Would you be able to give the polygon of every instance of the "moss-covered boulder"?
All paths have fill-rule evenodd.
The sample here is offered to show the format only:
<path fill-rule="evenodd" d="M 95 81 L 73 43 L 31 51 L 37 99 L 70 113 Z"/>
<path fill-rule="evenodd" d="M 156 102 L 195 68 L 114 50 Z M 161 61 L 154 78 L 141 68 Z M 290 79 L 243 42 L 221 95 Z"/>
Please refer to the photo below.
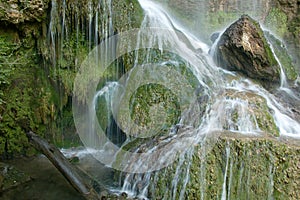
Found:
<path fill-rule="evenodd" d="M 276 60 L 269 46 L 267 41 L 264 36 L 263 32 L 258 23 L 247 15 L 243 15 L 242 17 L 231 25 L 226 30 L 222 35 L 219 40 L 216 47 L 216 52 L 214 57 L 219 66 L 227 69 L 240 72 L 251 78 L 260 80 L 275 81 L 280 81 L 280 70 L 279 65 Z"/>

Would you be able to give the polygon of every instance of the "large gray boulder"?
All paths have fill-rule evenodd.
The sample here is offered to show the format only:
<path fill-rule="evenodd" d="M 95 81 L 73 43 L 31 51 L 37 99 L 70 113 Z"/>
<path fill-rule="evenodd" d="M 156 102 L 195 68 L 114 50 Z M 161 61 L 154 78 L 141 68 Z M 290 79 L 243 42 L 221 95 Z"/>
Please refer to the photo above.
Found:
<path fill-rule="evenodd" d="M 251 78 L 259 80 L 279 82 L 280 78 L 280 68 L 265 37 L 261 28 L 258 23 L 247 15 L 243 15 L 243 16 L 227 28 L 218 41 L 216 47 L 214 55 L 215 60 L 219 66 L 229 70 L 241 72 L 243 74 Z"/>

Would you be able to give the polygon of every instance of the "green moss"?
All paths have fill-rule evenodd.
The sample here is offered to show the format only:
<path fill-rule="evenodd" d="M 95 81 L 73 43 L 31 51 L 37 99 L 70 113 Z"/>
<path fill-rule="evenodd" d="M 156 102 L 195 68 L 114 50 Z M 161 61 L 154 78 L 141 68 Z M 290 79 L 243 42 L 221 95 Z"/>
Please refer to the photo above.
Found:
<path fill-rule="evenodd" d="M 130 0 L 122 1 L 114 0 L 112 1 L 113 9 L 113 16 L 114 31 L 118 33 L 131 30 L 133 28 L 139 28 L 143 19 L 143 11 L 139 4 L 137 0 Z"/>
<path fill-rule="evenodd" d="M 191 161 L 190 174 L 184 198 L 187 199 L 202 199 L 220 199 L 223 192 L 223 185 L 225 180 L 226 197 L 233 199 L 265 199 L 274 198 L 297 199 L 299 190 L 298 185 L 300 180 L 297 166 L 299 163 L 299 147 L 289 146 L 272 139 L 252 138 L 250 139 L 237 136 L 224 136 L 218 139 L 210 152 L 205 156 L 203 146 L 199 145 L 195 148 Z M 155 190 L 150 190 L 150 194 L 151 198 L 160 198 L 166 196 L 169 198 L 173 197 L 175 189 L 178 198 L 184 183 L 180 181 L 185 175 L 186 164 L 183 165 L 178 178 L 179 182 L 177 188 L 173 188 L 171 184 L 175 177 L 174 176 L 178 162 L 156 173 L 149 187 L 155 187 Z M 184 163 L 188 163 L 187 159 Z"/>
<path fill-rule="evenodd" d="M 279 135 L 279 130 L 275 123 L 274 119 L 270 112 L 271 112 L 268 107 L 264 99 L 264 102 L 256 102 L 252 104 L 255 110 L 255 115 L 256 121 L 260 129 L 266 133 L 273 135 L 278 137 L 280 134 Z"/>
<path fill-rule="evenodd" d="M 151 106 L 156 105 L 162 105 L 160 109 L 165 110 L 161 113 L 167 113 L 166 124 L 161 126 L 166 130 L 169 129 L 171 125 L 176 124 L 179 118 L 180 109 L 178 101 L 172 91 L 159 84 L 148 84 L 139 86 L 136 92 L 131 95 L 129 105 L 132 119 L 139 125 L 147 125 L 151 124 L 151 118 L 149 114 Z M 181 59 L 176 55 L 169 52 L 162 52 L 156 49 L 140 49 L 140 50 L 124 54 L 107 68 L 97 87 L 99 89 L 105 86 L 106 81 L 117 81 L 127 72 L 132 68 L 134 60 L 138 54 L 138 60 L 137 65 L 142 65 L 151 59 L 151 64 L 169 63 L 167 67 L 172 67 L 182 75 L 185 77 L 194 90 L 199 86 L 199 82 L 188 67 L 188 63 Z M 111 113 L 110 108 L 107 107 L 107 103 L 104 96 L 98 98 L 97 107 L 97 112 L 98 120 L 102 127 L 107 127 Z M 177 64 L 171 64 L 171 61 L 177 62 Z"/>
<path fill-rule="evenodd" d="M 278 8 L 272 7 L 274 8 L 271 8 L 267 16 L 265 21 L 265 25 L 278 35 L 279 37 L 283 38 L 284 35 L 287 31 L 287 25 L 288 19 L 286 14 Z"/>
<path fill-rule="evenodd" d="M 25 37 L 19 37 L 19 31 L 10 27 L 6 27 L 6 31 L 0 30 L 0 43 L 1 47 L 0 52 L 0 109 L 0 139 L 1 137 L 0 154 L 6 156 L 18 153 L 29 155 L 34 152 L 28 143 L 25 133 L 26 131 L 31 130 L 40 134 L 45 132 L 46 127 L 53 115 L 52 104 L 50 100 L 51 95 L 49 90 L 46 86 L 47 80 L 42 68 L 38 64 L 40 61 L 36 49 L 35 40 L 30 33 Z"/>
<path fill-rule="evenodd" d="M 159 116 L 163 119 L 159 120 L 165 124 L 161 124 L 161 128 L 165 129 L 169 129 L 172 125 L 177 124 L 180 116 L 180 108 L 178 100 L 172 91 L 158 84 L 149 84 L 139 87 L 130 98 L 129 106 L 131 113 L 131 118 L 137 125 L 142 126 L 151 127 L 152 122 L 150 117 L 157 113 L 150 113 L 150 106 L 162 104 L 158 113 L 167 113 L 167 116 Z"/>
<path fill-rule="evenodd" d="M 258 33 L 260 38 L 262 39 L 266 54 L 267 54 L 266 57 L 267 61 L 268 61 L 270 66 L 277 66 L 278 64 L 275 57 L 274 56 L 274 55 L 268 42 L 266 39 L 265 35 L 259 23 L 253 19 L 251 18 L 250 17 L 251 22 L 256 26 L 256 29 Z M 278 68 L 277 73 L 278 78 L 280 76 L 280 72 Z"/>
<path fill-rule="evenodd" d="M 265 34 L 268 39 L 271 43 L 273 47 L 274 51 L 274 52 L 278 58 L 283 68 L 288 80 L 293 81 L 294 81 L 297 79 L 298 75 L 296 70 L 293 64 L 291 56 L 288 53 L 286 48 L 285 48 L 283 43 L 273 35 L 271 33 L 267 32 L 265 32 Z"/>
<path fill-rule="evenodd" d="M 252 120 L 252 124 L 257 124 L 260 130 L 267 134 L 269 134 L 273 136 L 279 136 L 279 130 L 277 126 L 271 113 L 272 111 L 269 110 L 266 100 L 263 98 L 261 96 L 246 92 L 238 92 L 231 90 L 226 90 L 225 94 L 224 94 L 226 99 L 230 99 L 234 100 L 239 99 L 243 101 L 248 104 L 248 108 L 246 112 L 247 112 L 251 115 L 250 119 Z M 232 121 L 234 125 L 240 117 L 236 109 L 235 111 L 232 111 L 231 115 L 227 116 L 227 121 Z M 223 128 L 228 131 L 228 124 Z"/>
<path fill-rule="evenodd" d="M 15 72 L 22 64 L 26 64 L 26 61 L 22 57 L 16 61 L 16 58 L 20 56 L 18 52 L 20 48 L 21 44 L 14 42 L 12 37 L 10 35 L 1 33 L 0 38 L 0 44 L 2 48 L 0 50 L 0 87 L 1 91 L 0 96 L 1 107 L 0 112 L 1 120 L 0 126 L 1 128 L 0 135 L 2 138 L 3 143 L 1 145 L 0 154 L 7 153 L 12 153 L 14 150 L 19 151 L 22 149 L 18 143 L 20 141 L 25 141 L 25 137 L 26 136 L 22 135 L 22 131 L 20 127 L 15 125 L 14 115 L 17 111 L 14 105 L 21 103 L 17 100 L 23 99 L 23 95 L 20 93 L 18 97 L 9 95 L 7 89 L 11 86 L 13 79 L 12 77 Z M 27 112 L 22 110 L 23 111 L 16 120 L 22 121 L 22 115 Z M 12 98 L 12 97 L 14 102 L 15 103 L 11 104 Z M 11 33 L 10 29 L 8 32 Z"/>
<path fill-rule="evenodd" d="M 46 124 L 50 123 L 47 119 L 51 118 L 51 110 L 49 106 L 49 100 L 46 92 L 43 90 L 42 85 L 37 77 L 36 71 L 39 70 L 35 66 L 31 66 L 29 70 L 25 68 L 16 68 L 10 78 L 11 82 L 4 90 L 5 94 L 3 98 L 5 102 L 3 105 L 2 117 L 0 126 L 1 128 L 1 135 L 5 140 L 8 149 L 1 149 L 0 153 L 4 153 L 13 154 L 17 152 L 26 154 L 26 152 L 29 146 L 25 133 L 26 131 L 31 130 L 38 133 L 44 133 L 46 129 Z"/>
<path fill-rule="evenodd" d="M 89 50 L 96 44 L 90 44 L 85 33 L 88 33 L 86 21 L 81 19 L 88 19 L 90 14 L 86 1 L 72 1 L 67 4 L 65 12 L 65 29 L 62 31 L 60 15 L 52 21 L 53 25 L 51 28 L 55 37 L 55 44 L 48 43 L 46 25 L 45 15 L 38 16 L 33 13 L 34 20 L 29 22 L 25 22 L 15 27 L 11 21 L 6 21 L 7 26 L 1 23 L 0 36 L 0 139 L 0 154 L 15 153 L 27 153 L 31 154 L 32 150 L 27 141 L 25 134 L 26 130 L 31 130 L 46 137 L 59 146 L 70 146 L 79 144 L 79 140 L 75 133 L 71 104 L 69 96 L 72 94 L 74 78 L 82 62 L 85 58 Z M 122 31 L 129 30 L 134 27 L 138 28 L 143 17 L 143 13 L 137 1 L 113 1 L 113 16 L 107 16 L 108 12 L 103 10 L 108 8 L 102 0 L 100 8 L 104 11 L 99 13 L 99 30 L 104 30 L 108 25 L 108 18 L 113 19 L 114 30 L 111 34 Z M 99 31 L 99 36 L 98 41 L 101 41 L 105 36 L 103 31 Z M 93 6 L 96 10 L 99 1 L 92 1 Z M 81 17 L 77 23 L 74 16 L 80 13 Z M 58 5 L 58 13 L 63 13 L 60 9 L 62 6 Z M 75 9 L 68 9 L 74 5 L 72 4 L 76 4 Z M 55 47 L 55 56 L 54 53 L 52 47 Z M 95 17 L 95 11 L 91 13 Z M 44 21 L 42 24 L 36 21 Z M 0 14 L 1 17 L 7 17 L 4 15 Z M 59 1 L 58 4 L 63 3 Z"/>
<path fill-rule="evenodd" d="M 265 50 L 267 54 L 267 59 L 270 63 L 270 66 L 275 66 L 275 65 L 277 66 L 278 64 L 270 47 L 265 38 L 266 37 L 262 37 L 265 39 L 263 39 L 265 47 Z M 279 67 L 276 74 L 276 76 L 279 76 L 280 74 Z"/>

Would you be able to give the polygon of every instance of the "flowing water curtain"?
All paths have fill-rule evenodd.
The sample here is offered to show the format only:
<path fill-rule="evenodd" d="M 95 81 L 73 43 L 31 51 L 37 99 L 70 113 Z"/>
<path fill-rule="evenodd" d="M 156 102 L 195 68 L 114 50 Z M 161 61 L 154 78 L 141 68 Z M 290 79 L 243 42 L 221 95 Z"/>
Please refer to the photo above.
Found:
<path fill-rule="evenodd" d="M 56 73 L 60 73 L 63 74 L 64 69 L 77 71 L 82 62 L 92 48 L 99 44 L 101 40 L 108 37 L 113 34 L 112 11 L 112 5 L 110 0 L 100 1 L 102 0 L 87 0 L 81 1 L 77 0 L 73 1 L 61 0 L 63 1 L 52 0 L 51 4 L 50 21 L 48 29 L 48 40 L 50 55 L 52 55 L 50 60 Z"/>
<path fill-rule="evenodd" d="M 236 97 L 230 100 L 226 94 L 223 98 L 222 93 L 218 93 L 219 96 L 212 102 L 211 111 L 208 115 L 209 116 L 203 125 L 201 131 L 218 131 L 227 130 L 240 133 L 253 134 L 257 134 L 261 133 L 261 120 L 253 110 L 252 111 L 253 102 L 250 103 L 246 100 L 240 97 Z M 275 115 L 271 116 L 275 121 L 277 127 L 280 127 L 280 134 L 286 134 L 286 130 L 296 137 L 297 131 L 290 129 L 295 126 L 299 127 L 299 123 L 295 121 L 293 122 L 286 116 L 287 127 L 283 128 L 278 121 L 278 114 L 283 112 L 278 110 L 276 101 L 273 96 L 261 87 L 245 79 L 246 80 L 241 79 L 241 82 L 237 81 L 238 85 L 234 86 L 230 79 L 223 85 L 217 82 L 216 87 L 220 89 L 214 89 L 214 84 L 209 84 L 210 94 L 229 89 L 234 89 L 237 93 L 241 92 L 258 93 L 258 99 L 261 98 L 265 100 L 264 104 L 268 105 L 269 109 L 275 110 Z M 161 7 L 153 2 L 141 0 L 140 2 L 146 13 L 146 16 L 144 22 L 144 26 L 152 26 L 168 28 L 180 30 L 181 34 L 189 34 L 189 32 L 178 25 L 168 13 Z M 156 195 L 154 194 L 148 194 L 150 180 L 148 176 L 127 174 L 125 177 L 124 184 L 122 190 L 128 192 L 136 196 L 144 197 L 148 195 Z M 197 66 L 193 71 L 196 77 L 200 77 L 198 82 L 206 84 L 209 78 L 204 79 L 201 75 L 201 65 L 195 65 Z M 175 176 L 173 180 L 175 185 L 171 187 L 176 191 L 168 197 L 176 198 L 177 189 L 176 188 L 176 184 L 184 184 L 179 187 L 185 188 L 185 180 L 179 181 L 175 173 Z M 214 71 L 214 64 L 209 62 L 209 55 L 203 56 L 208 64 L 208 70 Z M 221 73 L 213 73 L 226 79 L 232 75 L 235 76 L 229 72 Z M 227 186 L 224 180 L 222 198 L 225 199 L 230 192 L 226 191 Z M 188 48 L 195 49 L 188 45 L 196 45 L 200 43 L 198 40 L 191 41 L 187 44 Z M 157 41 L 162 42 L 166 42 L 163 35 L 159 35 Z M 181 200 L 184 196 L 184 191 L 183 193 L 179 191 L 179 196 Z M 257 9 L 257 2 L 254 2 L 253 10 Z M 136 186 L 143 182 L 144 187 L 139 188 Z M 184 171 L 189 170 L 189 166 L 185 164 Z M 229 165 L 228 161 L 229 155 L 227 155 L 226 167 Z M 187 163 L 191 162 L 191 159 L 187 157 Z M 221 116 L 221 113 L 225 110 L 226 114 Z M 180 43 L 182 40 L 177 39 L 176 42 Z M 226 148 L 226 152 L 230 152 L 228 148 Z M 184 177 L 184 175 L 180 173 L 180 177 Z M 192 152 L 192 150 L 187 150 L 186 152 Z M 224 179 L 228 176 L 225 173 Z M 154 42 L 157 37 L 154 36 Z M 186 155 L 184 152 L 180 155 Z M 281 117 L 282 120 L 285 117 Z M 155 176 L 153 173 L 151 176 Z M 169 36 L 168 38 L 173 38 Z M 230 166 L 232 166 L 231 161 Z M 188 40 L 183 41 L 187 42 Z"/>
<path fill-rule="evenodd" d="M 206 63 L 210 62 L 203 55 L 197 55 L 196 50 L 200 47 L 204 49 L 207 47 L 198 40 L 196 40 L 189 35 L 185 35 L 186 30 L 185 30 L 178 24 L 172 21 L 171 17 L 158 6 L 149 1 L 139 1 L 146 12 L 146 15 L 142 25 L 142 28 L 139 33 L 139 44 L 144 44 L 145 43 L 150 46 L 157 46 L 162 52 L 165 50 L 171 49 L 176 52 L 179 56 L 184 58 L 187 60 L 192 61 L 191 66 L 187 65 L 193 74 L 197 79 L 198 84 L 196 86 L 203 90 L 199 97 L 212 93 L 208 84 L 212 87 L 216 85 L 215 81 L 211 79 L 212 74 L 217 75 L 214 68 L 212 68 Z M 135 175 L 127 174 L 124 180 L 123 191 L 129 192 L 135 196 L 145 197 L 150 180 L 148 175 Z M 191 142 L 191 140 L 198 141 L 204 138 L 198 136 L 201 131 L 206 132 L 203 130 L 199 131 L 199 125 L 200 127 L 199 121 L 197 126 L 190 129 L 182 130 L 183 138 L 174 138 L 174 140 L 180 141 L 182 146 L 185 146 L 184 140 Z M 152 33 L 143 32 L 143 28 L 148 31 L 147 26 L 160 27 L 160 31 Z M 187 154 L 182 153 L 183 157 L 181 160 L 183 162 L 187 157 L 183 155 L 192 155 L 193 149 L 188 146 L 182 151 L 187 152 Z M 181 120 L 182 125 L 185 126 L 185 120 L 186 116 L 188 122 L 191 118 L 185 115 L 189 113 L 182 113 Z M 188 168 L 183 168 L 186 172 L 186 178 L 182 181 L 186 184 L 188 180 Z M 177 145 L 173 145 L 169 151 L 177 151 L 178 147 Z M 138 162 L 130 167 L 141 168 Z M 184 188 L 183 191 L 180 195 L 182 199 L 184 195 Z M 175 81 L 175 84 L 181 84 L 183 83 Z M 178 62 L 178 60 L 173 60 L 170 62 Z M 137 185 L 143 185 L 143 187 L 137 187 Z M 174 32 L 174 25 L 177 31 Z M 145 58 L 152 58 L 149 55 Z M 199 102 L 204 104 L 208 102 Z M 195 92 L 195 89 L 190 88 Z M 165 156 L 160 159 L 165 159 Z M 203 112 L 206 113 L 207 109 Z M 197 112 L 197 109 L 193 111 Z M 177 135 L 179 132 L 175 132 Z M 165 29 L 169 31 L 164 31 Z"/>
<path fill-rule="evenodd" d="M 95 111 L 95 103 L 91 105 L 92 110 L 82 115 L 77 119 L 80 124 L 84 118 L 93 123 L 88 127 L 79 127 L 79 131 L 92 133 L 91 137 L 84 142 L 87 146 L 96 147 L 100 144 L 106 148 L 100 148 L 98 159 L 114 168 L 127 172 L 123 174 L 123 190 L 136 196 L 147 197 L 150 193 L 152 176 L 155 180 L 156 173 L 149 173 L 155 169 L 159 169 L 175 161 L 176 173 L 169 176 L 174 178 L 170 187 L 172 192 L 171 197 L 174 198 L 178 197 L 182 199 L 185 195 L 185 188 L 189 180 L 189 172 L 194 151 L 193 145 L 200 144 L 207 154 L 216 141 L 214 140 L 221 132 L 226 131 L 249 134 L 260 134 L 262 129 L 260 119 L 253 109 L 263 104 L 273 120 L 269 123 L 279 128 L 281 134 L 298 134 L 292 127 L 298 127 L 299 123 L 283 113 L 280 105 L 269 92 L 258 85 L 246 79 L 228 71 L 218 68 L 214 63 L 208 53 L 209 47 L 177 22 L 175 18 L 160 5 L 148 0 L 139 1 L 145 12 L 145 16 L 141 29 L 118 35 L 118 41 L 116 55 L 112 53 L 107 53 L 110 42 L 105 42 L 91 52 L 92 64 L 98 66 L 98 60 L 103 61 L 104 66 L 109 66 L 115 58 L 128 53 L 134 52 L 133 69 L 126 69 L 127 74 L 118 83 L 115 81 L 99 86 L 99 71 L 89 68 L 87 72 L 89 79 L 78 79 L 87 82 L 82 85 L 94 84 L 91 90 L 84 88 L 88 102 L 104 94 L 109 94 L 108 96 L 104 95 L 107 102 L 111 94 L 117 94 L 113 100 L 116 105 L 106 105 L 113 108 L 112 114 L 118 126 L 126 133 L 127 139 L 121 148 L 110 141 L 104 133 L 100 136 L 99 130 L 104 127 L 98 126 L 100 115 L 96 116 Z M 186 88 L 185 94 L 191 90 L 196 96 L 190 99 L 200 104 L 191 105 L 181 112 L 179 121 L 168 134 L 152 135 L 154 137 L 144 138 L 135 139 L 135 132 L 130 130 L 137 125 L 148 124 L 150 119 L 144 117 L 151 111 L 151 103 L 160 102 L 160 96 L 156 97 L 149 95 L 144 102 L 143 99 L 145 90 L 152 94 L 156 92 L 154 81 L 159 83 L 158 90 L 168 93 L 172 96 L 172 92 Z M 166 70 L 175 70 L 170 78 L 171 82 L 166 82 L 170 90 L 163 88 L 165 81 L 163 77 L 169 75 L 162 73 Z M 249 102 L 245 93 L 257 93 L 260 104 Z M 181 77 L 176 74 L 183 71 L 180 62 L 188 69 L 183 76 L 193 75 L 185 82 L 186 77 Z M 164 149 L 158 154 L 139 154 L 153 151 L 156 149 Z M 125 110 L 119 114 L 120 106 L 128 105 L 131 111 Z M 196 87 L 188 88 L 183 85 L 193 85 L 193 81 L 188 80 L 195 79 Z M 201 164 L 201 176 L 204 177 L 206 173 Z M 150 108 L 137 109 L 144 103 Z M 129 116 L 121 119 L 117 117 L 125 113 Z M 132 175 L 132 172 L 148 172 L 143 174 Z M 130 95 L 121 96 L 126 89 Z M 234 96 L 225 92 L 232 89 Z M 205 164 L 205 156 L 201 156 L 201 161 Z M 146 168 L 154 162 L 154 168 Z M 166 56 L 169 51 L 176 55 Z M 91 64 L 87 60 L 84 65 Z M 99 54 L 101 48 L 105 51 Z M 119 89 L 120 93 L 113 93 Z M 258 112 L 265 112 L 259 108 Z M 191 123 L 191 119 L 198 121 Z M 164 163 L 165 159 L 172 158 Z M 146 28 L 150 26 L 157 29 Z M 158 111 L 158 106 L 153 109 Z M 110 152 L 104 151 L 111 148 Z M 225 118 L 221 113 L 225 112 Z M 199 188 L 205 188 L 202 184 Z M 194 106 L 199 108 L 193 110 Z M 169 86 L 173 82 L 174 86 Z M 177 93 L 178 97 L 183 97 Z M 176 109 L 176 99 L 174 104 Z"/>

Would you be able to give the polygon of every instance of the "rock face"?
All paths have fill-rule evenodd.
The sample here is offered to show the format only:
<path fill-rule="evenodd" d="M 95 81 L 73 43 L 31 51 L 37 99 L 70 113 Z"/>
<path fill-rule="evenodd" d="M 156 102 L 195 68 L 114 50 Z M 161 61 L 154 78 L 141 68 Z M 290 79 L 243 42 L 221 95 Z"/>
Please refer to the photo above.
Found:
<path fill-rule="evenodd" d="M 8 1 L 0 1 L 0 21 L 6 21 L 10 23 L 16 24 L 21 23 L 27 21 L 40 21 L 44 18 L 44 13 L 47 11 L 48 7 L 49 0 L 33 0 L 29 1 L 25 0 L 10 0 Z"/>
<path fill-rule="evenodd" d="M 299 146 L 288 145 L 273 138 L 247 138 L 240 136 L 230 134 L 221 136 L 205 157 L 203 153 L 207 147 L 196 146 L 190 164 L 186 159 L 180 167 L 169 166 L 163 170 L 159 171 L 151 181 L 148 195 L 155 199 L 163 198 L 168 199 L 176 198 L 182 195 L 184 199 L 223 199 L 224 196 L 227 199 L 299 199 L 299 187 L 300 175 L 299 171 L 300 161 L 299 156 L 300 150 Z M 188 181 L 185 186 L 186 170 L 188 173 Z"/>
<path fill-rule="evenodd" d="M 71 101 L 67 101 L 72 94 L 73 80 L 82 62 L 87 55 L 90 48 L 107 37 L 106 33 L 110 30 L 108 26 L 113 23 L 111 33 L 117 33 L 139 27 L 143 16 L 143 12 L 137 1 L 129 1 L 105 0 L 101 1 L 81 0 L 70 0 L 66 1 L 58 0 L 0 0 L 0 129 L 0 154 L 7 158 L 12 154 L 24 153 L 29 154 L 35 153 L 29 146 L 24 130 L 30 129 L 45 136 L 59 146 L 70 145 L 69 141 L 75 146 L 79 141 L 73 121 Z M 66 125 L 62 125 L 69 130 L 58 128 L 61 120 Z M 91 37 L 87 36 L 89 32 L 93 33 Z M 62 117 L 57 117 L 60 113 L 64 113 Z M 112 8 L 112 14 L 107 13 Z M 92 28 L 89 24 L 93 24 Z"/>
<path fill-rule="evenodd" d="M 280 69 L 278 64 L 268 44 L 258 23 L 248 16 L 244 14 L 240 19 L 233 23 L 222 35 L 220 39 L 217 44 L 214 56 L 214 58 L 218 65 L 229 70 L 238 71 L 253 79 L 272 81 L 276 82 L 280 80 Z"/>

